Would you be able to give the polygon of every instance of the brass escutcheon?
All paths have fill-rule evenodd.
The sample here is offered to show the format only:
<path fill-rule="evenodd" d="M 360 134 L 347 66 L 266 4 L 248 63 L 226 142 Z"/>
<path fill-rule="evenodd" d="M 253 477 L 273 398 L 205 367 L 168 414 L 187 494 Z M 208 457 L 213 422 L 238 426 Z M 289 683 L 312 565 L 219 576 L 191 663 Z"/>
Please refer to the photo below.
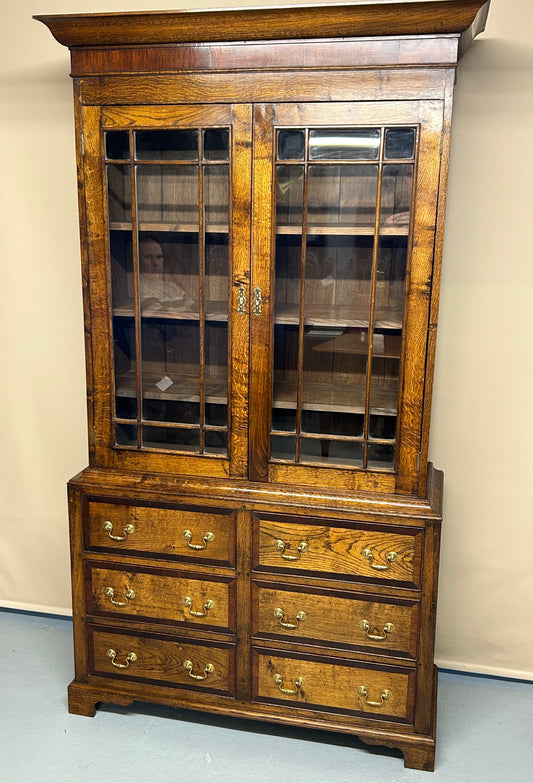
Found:
<path fill-rule="evenodd" d="M 294 695 L 298 693 L 300 689 L 304 686 L 305 682 L 304 677 L 298 677 L 294 682 L 295 689 L 285 688 L 283 686 L 283 677 L 279 674 L 276 673 L 274 676 L 274 681 L 278 688 L 281 693 L 288 695 Z"/>
<path fill-rule="evenodd" d="M 120 669 L 125 669 L 129 668 L 130 663 L 137 661 L 137 655 L 133 652 L 128 652 L 125 659 L 125 663 L 117 663 L 115 659 L 116 659 L 116 651 L 111 648 L 107 650 L 107 655 L 110 659 L 113 666 Z"/>
<path fill-rule="evenodd" d="M 119 607 L 123 607 L 127 605 L 129 601 L 135 599 L 135 592 L 130 588 L 126 588 L 125 596 L 126 600 L 122 601 L 116 600 L 114 597 L 114 589 L 110 586 L 105 588 L 105 594 L 110 600 L 112 604 Z"/>
<path fill-rule="evenodd" d="M 280 608 L 274 608 L 274 617 L 279 620 L 280 625 L 284 628 L 292 630 L 298 628 L 300 622 L 302 622 L 306 619 L 307 615 L 304 611 L 298 611 L 295 616 L 295 623 L 284 621 L 284 611 Z"/>
<path fill-rule="evenodd" d="M 363 619 L 360 624 L 360 627 L 365 631 L 365 635 L 371 640 L 376 641 L 381 641 L 385 640 L 387 635 L 395 631 L 395 627 L 393 623 L 386 623 L 383 627 L 383 635 L 380 634 L 378 629 L 375 627 L 371 629 L 370 623 L 367 620 Z"/>
<path fill-rule="evenodd" d="M 112 534 L 113 524 L 109 521 L 105 521 L 103 525 L 103 529 L 108 533 L 110 539 L 117 541 L 123 541 L 127 539 L 128 535 L 132 534 L 135 530 L 134 524 L 128 524 L 124 527 L 122 536 L 116 536 Z"/>
<path fill-rule="evenodd" d="M 214 541 L 215 537 L 212 532 L 208 532 L 204 535 L 203 540 L 203 544 L 192 544 L 191 542 L 193 534 L 190 530 L 184 530 L 182 534 L 184 538 L 187 542 L 188 547 L 193 550 L 205 550 L 208 543 Z"/>
<path fill-rule="evenodd" d="M 193 602 L 191 596 L 185 596 L 183 599 L 183 603 L 185 607 L 189 610 L 189 614 L 193 617 L 205 617 L 208 611 L 214 608 L 215 605 L 213 600 L 207 599 L 204 604 L 204 611 L 193 611 L 191 607 Z"/>
<path fill-rule="evenodd" d="M 304 541 L 300 542 L 296 550 L 297 554 L 293 555 L 285 553 L 285 548 L 290 548 L 290 544 L 286 544 L 283 540 L 279 539 L 274 542 L 275 548 L 279 551 L 283 559 L 288 561 L 292 561 L 299 560 L 302 553 L 308 551 L 308 544 Z"/>
<path fill-rule="evenodd" d="M 398 556 L 396 552 L 390 551 L 386 556 L 388 563 L 387 565 L 383 565 L 371 562 L 374 558 L 372 550 L 368 548 L 366 548 L 361 551 L 362 556 L 366 559 L 370 561 L 370 566 L 374 569 L 379 571 L 383 571 L 388 570 L 393 562 L 397 560 Z"/>
<path fill-rule="evenodd" d="M 195 680 L 204 680 L 215 670 L 215 666 L 211 663 L 207 663 L 201 675 L 194 674 L 192 671 L 193 667 L 193 663 L 189 660 L 185 660 L 183 663 L 183 667 L 187 670 L 189 677 Z"/>
<path fill-rule="evenodd" d="M 392 697 L 391 691 L 387 689 L 382 689 L 380 701 L 373 701 L 368 699 L 368 690 L 366 686 L 362 685 L 358 687 L 358 694 L 363 697 L 366 705 L 373 707 L 381 707 L 384 703 L 384 702 Z"/>

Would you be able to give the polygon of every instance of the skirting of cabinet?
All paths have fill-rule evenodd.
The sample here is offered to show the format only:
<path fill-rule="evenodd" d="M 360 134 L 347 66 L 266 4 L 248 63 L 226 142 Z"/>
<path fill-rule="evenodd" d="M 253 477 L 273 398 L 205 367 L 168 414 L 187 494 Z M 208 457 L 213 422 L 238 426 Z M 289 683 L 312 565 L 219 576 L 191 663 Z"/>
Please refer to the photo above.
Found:
<path fill-rule="evenodd" d="M 144 685 L 133 682 L 118 682 L 103 678 L 93 677 L 89 683 L 73 681 L 68 688 L 69 713 L 91 717 L 95 715 L 97 704 L 110 703 L 126 707 L 137 701 L 224 715 L 229 717 L 263 721 L 284 725 L 331 731 L 356 736 L 366 744 L 395 748 L 403 753 L 406 768 L 433 771 L 434 765 L 436 724 L 437 670 L 434 666 L 431 726 L 427 734 L 418 733 L 410 726 L 362 718 L 305 711 L 297 708 L 291 709 L 274 705 L 245 702 L 217 695 L 180 691 L 167 687 L 151 685 L 149 689 Z"/>

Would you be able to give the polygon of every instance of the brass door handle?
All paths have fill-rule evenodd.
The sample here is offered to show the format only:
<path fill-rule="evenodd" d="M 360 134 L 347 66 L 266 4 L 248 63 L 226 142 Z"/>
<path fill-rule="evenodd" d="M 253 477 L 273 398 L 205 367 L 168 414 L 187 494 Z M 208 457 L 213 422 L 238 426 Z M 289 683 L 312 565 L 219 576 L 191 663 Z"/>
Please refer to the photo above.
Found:
<path fill-rule="evenodd" d="M 395 625 L 392 623 L 386 623 L 383 627 L 383 635 L 381 635 L 376 627 L 372 628 L 372 633 L 370 624 L 367 620 L 363 619 L 360 624 L 360 627 L 365 631 L 365 635 L 371 640 L 376 641 L 382 641 L 386 639 L 387 635 L 395 631 Z"/>
<path fill-rule="evenodd" d="M 114 597 L 114 589 L 111 587 L 105 587 L 105 596 L 109 598 L 112 604 L 119 607 L 123 607 L 127 605 L 129 601 L 135 599 L 135 592 L 130 588 L 126 588 L 125 596 L 126 600 L 122 601 L 116 600 Z"/>
<path fill-rule="evenodd" d="M 372 707 L 381 707 L 384 703 L 384 702 L 392 697 L 391 691 L 387 689 L 382 689 L 380 701 L 373 701 L 368 699 L 368 690 L 366 686 L 362 685 L 358 687 L 358 694 L 364 698 L 365 704 Z"/>
<path fill-rule="evenodd" d="M 192 672 L 193 667 L 193 663 L 189 660 L 185 660 L 183 663 L 183 667 L 187 670 L 189 677 L 195 680 L 204 680 L 215 670 L 215 666 L 211 663 L 207 663 L 203 670 L 203 674 L 198 675 Z"/>
<path fill-rule="evenodd" d="M 387 565 L 382 565 L 377 563 L 373 563 L 372 561 L 374 557 L 371 549 L 365 547 L 361 553 L 364 558 L 370 561 L 370 566 L 374 569 L 379 571 L 383 571 L 388 570 L 393 562 L 397 560 L 398 556 L 396 552 L 390 551 L 386 556 L 388 563 Z"/>
<path fill-rule="evenodd" d="M 205 550 L 208 543 L 214 541 L 215 537 L 212 532 L 208 532 L 204 535 L 203 540 L 203 544 L 192 544 L 191 542 L 193 534 L 190 530 L 184 530 L 182 534 L 184 538 L 187 542 L 188 547 L 193 550 Z"/>
<path fill-rule="evenodd" d="M 274 681 L 278 687 L 279 691 L 284 694 L 289 695 L 294 695 L 298 693 L 300 689 L 304 686 L 305 682 L 304 677 L 298 677 L 294 682 L 295 689 L 285 688 L 283 686 L 283 677 L 279 674 L 274 674 Z"/>
<path fill-rule="evenodd" d="M 205 617 L 208 611 L 214 608 L 215 605 L 213 600 L 207 599 L 204 604 L 204 611 L 193 611 L 191 607 L 192 607 L 192 599 L 189 595 L 183 598 L 183 603 L 189 611 L 189 615 L 193 617 Z"/>
<path fill-rule="evenodd" d="M 125 669 L 129 668 L 130 663 L 137 661 L 137 655 L 133 652 L 128 652 L 125 659 L 125 663 L 117 663 L 115 659 L 116 659 L 116 651 L 111 648 L 107 650 L 107 655 L 110 659 L 113 666 L 120 669 Z"/>
<path fill-rule="evenodd" d="M 260 315 L 262 311 L 262 288 L 256 287 L 253 293 L 253 314 L 256 316 Z"/>
<path fill-rule="evenodd" d="M 304 541 L 300 542 L 296 550 L 297 554 L 293 555 L 285 553 L 285 549 L 289 547 L 283 540 L 279 539 L 274 542 L 275 548 L 279 551 L 283 559 L 288 561 L 292 561 L 299 560 L 302 553 L 308 550 L 308 544 Z"/>
<path fill-rule="evenodd" d="M 293 630 L 299 628 L 299 623 L 304 621 L 308 615 L 303 611 L 298 611 L 295 616 L 295 623 L 287 622 L 283 620 L 284 614 L 283 610 L 280 608 L 275 608 L 274 611 L 274 617 L 278 619 L 281 626 L 284 628 Z"/>
<path fill-rule="evenodd" d="M 128 535 L 132 534 L 135 530 L 134 524 L 127 524 L 123 529 L 123 535 L 116 536 L 112 534 L 113 524 L 109 521 L 105 521 L 103 525 L 104 531 L 108 533 L 110 539 L 117 541 L 123 541 L 127 539 Z"/>
<path fill-rule="evenodd" d="M 246 288 L 242 283 L 238 288 L 237 301 L 237 314 L 245 314 L 246 308 Z"/>

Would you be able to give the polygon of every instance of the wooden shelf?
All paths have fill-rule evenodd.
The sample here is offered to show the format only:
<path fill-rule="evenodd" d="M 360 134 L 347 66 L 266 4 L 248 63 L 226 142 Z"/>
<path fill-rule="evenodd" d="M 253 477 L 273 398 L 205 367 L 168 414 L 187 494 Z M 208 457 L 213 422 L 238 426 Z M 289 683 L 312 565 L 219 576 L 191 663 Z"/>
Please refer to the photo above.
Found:
<path fill-rule="evenodd" d="M 154 400 L 166 400 L 188 402 L 199 402 L 199 381 L 198 376 L 188 376 L 162 372 L 158 374 L 154 373 L 146 373 L 142 375 L 143 398 Z M 227 405 L 227 383 L 225 379 L 209 379 L 205 380 L 205 402 L 207 403 Z M 117 377 L 115 387 L 115 395 L 119 397 L 136 398 L 136 376 L 133 371 Z M 157 385 L 166 374 L 174 383 L 163 392 Z"/>
<path fill-rule="evenodd" d="M 369 323 L 368 316 L 368 307 L 358 307 L 354 305 L 305 305 L 304 326 L 340 327 L 368 327 Z M 379 329 L 402 329 L 403 314 L 401 310 L 391 308 L 375 317 L 374 328 Z M 275 311 L 275 324 L 284 325 L 299 325 L 299 305 L 276 304 Z"/>
<path fill-rule="evenodd" d="M 138 228 L 139 232 L 152 233 L 158 232 L 177 233 L 199 233 L 199 224 L 197 223 L 138 222 Z M 229 234 L 229 224 L 221 223 L 208 223 L 203 226 L 206 233 L 216 233 Z M 132 231 L 132 223 L 126 222 L 118 222 L 110 222 L 109 226 L 110 230 L 119 231 Z"/>
<path fill-rule="evenodd" d="M 307 224 L 307 235 L 350 236 L 373 236 L 375 232 L 375 224 L 359 225 L 332 224 L 323 224 L 325 225 L 313 224 Z M 394 225 L 386 226 L 381 225 L 379 231 L 379 236 L 407 236 L 409 232 L 409 225 L 402 225 L 396 226 Z M 275 232 L 279 235 L 302 235 L 302 228 L 301 224 L 292 225 L 288 224 L 277 224 Z"/>
<path fill-rule="evenodd" d="M 365 410 L 365 389 L 363 385 L 359 386 L 317 383 L 303 383 L 302 409 L 325 412 L 357 413 L 364 414 Z M 374 415 L 397 415 L 398 382 L 394 381 L 387 386 L 372 387 L 370 413 Z M 274 408 L 296 409 L 297 390 L 295 382 L 279 382 L 274 384 L 273 403 Z"/>
<path fill-rule="evenodd" d="M 140 316 L 144 319 L 188 320 L 199 321 L 199 310 L 181 310 L 177 308 L 165 308 L 161 307 L 160 309 L 143 309 Z M 221 301 L 206 303 L 204 312 L 205 320 L 227 322 L 228 320 L 228 303 Z M 135 312 L 131 305 L 121 305 L 113 308 L 113 315 L 117 316 L 134 318 Z"/>

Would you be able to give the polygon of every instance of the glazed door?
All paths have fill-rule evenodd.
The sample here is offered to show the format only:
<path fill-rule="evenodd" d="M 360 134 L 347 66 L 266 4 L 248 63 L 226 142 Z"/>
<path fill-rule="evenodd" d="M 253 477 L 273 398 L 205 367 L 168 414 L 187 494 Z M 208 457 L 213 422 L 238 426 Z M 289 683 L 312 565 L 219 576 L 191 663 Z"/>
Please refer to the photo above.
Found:
<path fill-rule="evenodd" d="M 416 486 L 420 445 L 426 349 L 439 172 L 442 105 L 437 102 L 380 102 L 352 104 L 265 105 L 256 107 L 254 122 L 254 202 L 252 343 L 250 471 L 253 478 L 284 483 L 409 492 Z"/>
<path fill-rule="evenodd" d="M 246 476 L 247 462 L 248 314 L 246 296 L 249 267 L 249 233 L 251 109 L 241 106 L 84 108 L 84 162 L 89 208 L 87 218 L 95 397 L 95 462 L 107 466 L 211 476 Z"/>

